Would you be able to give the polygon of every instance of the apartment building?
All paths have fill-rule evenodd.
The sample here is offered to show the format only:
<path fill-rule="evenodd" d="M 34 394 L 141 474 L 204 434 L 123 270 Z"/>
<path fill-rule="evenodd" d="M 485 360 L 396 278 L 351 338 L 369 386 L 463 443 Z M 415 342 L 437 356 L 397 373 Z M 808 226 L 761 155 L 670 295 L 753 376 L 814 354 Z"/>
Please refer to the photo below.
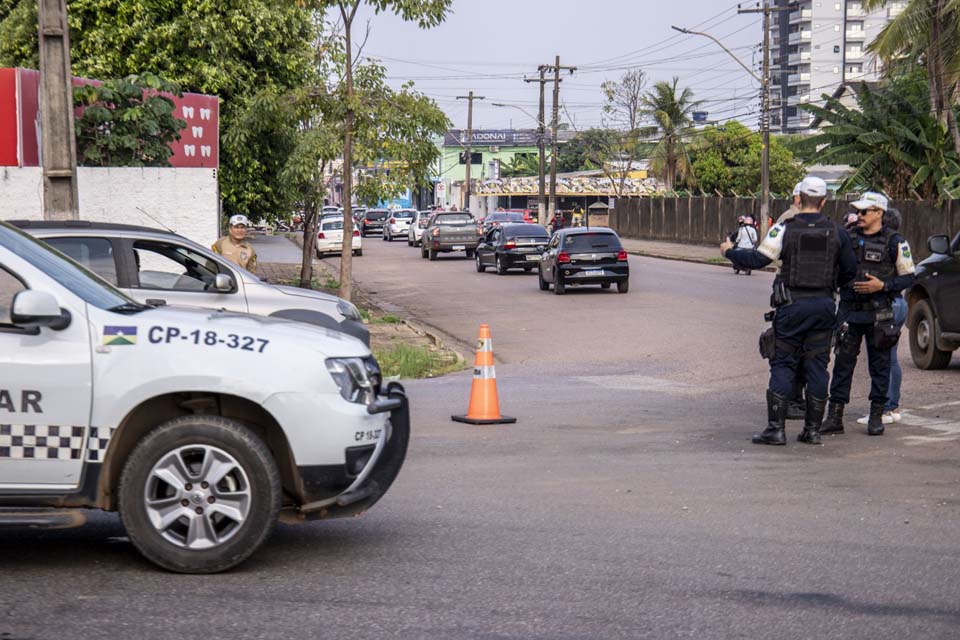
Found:
<path fill-rule="evenodd" d="M 771 101 L 772 107 L 771 128 L 785 133 L 802 131 L 811 125 L 812 116 L 796 106 L 802 103 L 822 103 L 822 94 L 832 94 L 842 83 L 877 80 L 879 66 L 866 51 L 868 45 L 891 19 L 903 10 L 908 0 L 889 2 L 886 7 L 873 11 L 865 11 L 862 0 L 775 0 L 772 4 L 783 10 L 773 13 L 771 21 Z"/>

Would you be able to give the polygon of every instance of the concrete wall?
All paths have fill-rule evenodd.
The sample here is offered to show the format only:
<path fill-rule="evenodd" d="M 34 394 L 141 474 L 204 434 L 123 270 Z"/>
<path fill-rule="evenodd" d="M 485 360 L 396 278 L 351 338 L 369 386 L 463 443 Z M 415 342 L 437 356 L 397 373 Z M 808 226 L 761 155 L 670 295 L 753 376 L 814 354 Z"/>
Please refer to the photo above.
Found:
<path fill-rule="evenodd" d="M 696 197 L 686 198 L 655 198 L 619 198 L 610 214 L 609 225 L 623 237 L 681 243 L 716 246 L 737 227 L 737 217 L 741 215 L 759 216 L 759 200 L 743 198 Z M 918 260 L 928 257 L 927 240 L 930 235 L 946 234 L 953 238 L 960 230 L 960 199 L 939 204 L 921 201 L 891 201 L 890 205 L 900 210 L 903 222 L 901 233 L 910 244 Z M 838 223 L 849 208 L 848 202 L 832 200 L 825 205 L 824 212 Z M 771 210 L 775 219 L 790 206 L 788 201 L 774 199 Z"/>
<path fill-rule="evenodd" d="M 216 170 L 205 168 L 106 168 L 82 167 L 78 170 L 80 218 L 84 220 L 131 224 L 157 228 L 168 228 L 208 247 L 218 237 L 219 219 L 219 201 Z M 42 219 L 42 169 L 38 167 L 1 167 L 0 172 L 0 219 Z"/>

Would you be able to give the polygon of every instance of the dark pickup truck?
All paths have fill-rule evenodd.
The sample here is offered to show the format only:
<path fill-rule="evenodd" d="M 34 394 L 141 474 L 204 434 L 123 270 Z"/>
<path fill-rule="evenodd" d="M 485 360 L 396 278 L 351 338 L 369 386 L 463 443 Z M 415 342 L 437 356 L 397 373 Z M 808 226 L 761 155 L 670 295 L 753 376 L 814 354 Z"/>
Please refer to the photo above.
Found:
<path fill-rule="evenodd" d="M 444 253 L 464 251 L 468 258 L 473 258 L 476 247 L 481 234 L 480 228 L 476 220 L 471 214 L 464 212 L 439 212 L 433 214 L 423 232 L 421 244 L 421 257 L 425 259 L 436 260 L 439 253 Z"/>
<path fill-rule="evenodd" d="M 951 241 L 947 235 L 931 236 L 927 243 L 932 255 L 917 265 L 916 280 L 906 296 L 909 306 L 908 322 L 911 354 L 916 366 L 921 369 L 943 369 L 949 365 L 954 351 L 960 346 L 960 233 Z"/>

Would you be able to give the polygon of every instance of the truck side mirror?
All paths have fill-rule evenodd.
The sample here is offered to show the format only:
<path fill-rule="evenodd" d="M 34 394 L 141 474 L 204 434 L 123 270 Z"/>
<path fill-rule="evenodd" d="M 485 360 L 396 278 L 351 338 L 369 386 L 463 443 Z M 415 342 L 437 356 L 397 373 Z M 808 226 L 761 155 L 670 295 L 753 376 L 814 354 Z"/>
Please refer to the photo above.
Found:
<path fill-rule="evenodd" d="M 59 331 L 68 327 L 71 321 L 71 317 L 68 311 L 61 309 L 55 297 L 47 292 L 32 290 L 24 290 L 14 296 L 11 309 L 11 321 L 16 326 L 28 329 L 37 329 L 44 327 Z"/>
<path fill-rule="evenodd" d="M 928 247 L 931 252 L 935 254 L 949 255 L 950 251 L 950 242 L 948 236 L 944 235 L 933 235 L 928 240 Z"/>

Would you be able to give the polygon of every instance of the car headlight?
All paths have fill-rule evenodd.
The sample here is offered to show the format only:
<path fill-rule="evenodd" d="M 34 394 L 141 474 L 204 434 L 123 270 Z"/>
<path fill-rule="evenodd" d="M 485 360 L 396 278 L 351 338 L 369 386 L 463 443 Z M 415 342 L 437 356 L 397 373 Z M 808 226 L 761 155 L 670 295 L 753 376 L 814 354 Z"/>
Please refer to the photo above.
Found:
<path fill-rule="evenodd" d="M 360 320 L 361 317 L 355 305 L 345 300 L 340 300 L 337 305 L 337 309 L 346 319 L 353 320 Z"/>
<path fill-rule="evenodd" d="M 379 367 L 372 356 L 365 358 L 330 358 L 326 360 L 326 365 L 343 398 L 351 402 L 362 404 L 370 404 L 375 400 L 378 393 L 381 381 L 381 375 Z"/>

